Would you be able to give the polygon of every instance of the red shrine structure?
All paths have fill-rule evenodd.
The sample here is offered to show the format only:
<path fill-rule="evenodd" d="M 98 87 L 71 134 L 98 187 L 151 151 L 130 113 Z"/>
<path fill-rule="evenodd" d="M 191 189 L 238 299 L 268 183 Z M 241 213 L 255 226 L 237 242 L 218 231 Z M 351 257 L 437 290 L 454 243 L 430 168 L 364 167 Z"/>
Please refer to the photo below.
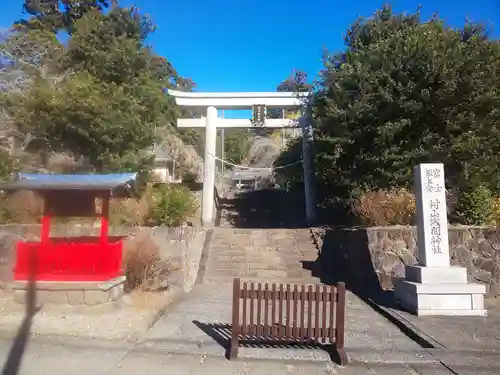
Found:
<path fill-rule="evenodd" d="M 61 282 L 71 283 L 78 282 L 110 282 L 122 276 L 122 237 L 109 236 L 109 198 L 124 198 L 136 196 L 136 174 L 21 174 L 13 181 L 0 185 L 0 189 L 8 192 L 19 191 L 33 191 L 44 199 L 44 210 L 41 222 L 40 241 L 22 241 L 17 243 L 15 264 L 13 272 L 14 281 Z M 100 218 L 100 236 L 51 237 L 51 220 L 56 217 L 93 217 Z"/>

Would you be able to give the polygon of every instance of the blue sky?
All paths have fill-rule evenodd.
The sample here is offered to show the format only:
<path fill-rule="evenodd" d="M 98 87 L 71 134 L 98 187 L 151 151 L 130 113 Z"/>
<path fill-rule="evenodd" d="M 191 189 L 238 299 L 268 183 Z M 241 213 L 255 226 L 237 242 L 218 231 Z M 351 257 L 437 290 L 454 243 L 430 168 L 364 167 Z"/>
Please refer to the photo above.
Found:
<path fill-rule="evenodd" d="M 174 65 L 181 75 L 192 78 L 198 85 L 197 91 L 274 91 L 276 87 L 294 68 L 306 71 L 313 79 L 321 68 L 322 45 L 333 51 L 343 48 L 343 34 L 349 25 L 359 16 L 369 16 L 388 1 L 278 0 L 120 0 L 121 5 L 136 5 L 142 11 L 150 14 L 158 28 L 149 41 L 158 53 L 168 58 Z M 420 3 L 425 19 L 437 11 L 449 23 L 455 26 L 461 26 L 468 15 L 471 20 L 491 23 L 498 26 L 493 35 L 500 36 L 500 0 L 401 0 L 389 2 L 396 11 L 414 11 Z M 21 16 L 23 0 L 3 0 L 0 25 L 6 27 Z"/>

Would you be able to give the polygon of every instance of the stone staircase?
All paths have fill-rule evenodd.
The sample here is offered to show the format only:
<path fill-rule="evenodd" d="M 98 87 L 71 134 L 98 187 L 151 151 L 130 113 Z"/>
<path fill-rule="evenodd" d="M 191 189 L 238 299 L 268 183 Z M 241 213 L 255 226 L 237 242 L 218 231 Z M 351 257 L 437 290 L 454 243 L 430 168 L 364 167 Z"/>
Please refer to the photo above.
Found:
<path fill-rule="evenodd" d="M 320 283 L 319 279 L 313 275 L 314 262 L 317 258 L 317 251 L 313 243 L 309 229 L 243 229 L 218 227 L 213 229 L 204 271 L 203 283 L 231 283 L 234 277 L 239 277 L 246 280 L 288 283 Z"/>

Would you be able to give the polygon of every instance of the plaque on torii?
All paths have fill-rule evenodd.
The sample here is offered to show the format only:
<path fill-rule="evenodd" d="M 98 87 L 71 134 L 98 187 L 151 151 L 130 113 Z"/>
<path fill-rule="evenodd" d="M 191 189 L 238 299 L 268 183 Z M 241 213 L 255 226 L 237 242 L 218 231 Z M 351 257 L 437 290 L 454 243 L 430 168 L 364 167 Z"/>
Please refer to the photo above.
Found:
<path fill-rule="evenodd" d="M 267 110 L 265 105 L 254 105 L 252 108 L 252 124 L 256 126 L 262 126 L 265 124 L 266 118 Z"/>

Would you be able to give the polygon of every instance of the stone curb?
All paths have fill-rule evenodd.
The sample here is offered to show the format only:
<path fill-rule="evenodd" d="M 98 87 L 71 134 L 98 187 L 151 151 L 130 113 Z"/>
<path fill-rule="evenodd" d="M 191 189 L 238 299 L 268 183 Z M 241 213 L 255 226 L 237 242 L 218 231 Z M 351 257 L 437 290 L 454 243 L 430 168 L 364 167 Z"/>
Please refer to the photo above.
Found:
<path fill-rule="evenodd" d="M 319 229 L 317 228 L 310 227 L 309 230 L 311 237 L 313 243 L 317 251 L 320 252 L 321 250 L 320 242 L 321 240 L 319 236 L 317 236 L 314 230 L 315 229 Z"/>
<path fill-rule="evenodd" d="M 204 241 L 203 247 L 201 253 L 199 265 L 197 272 L 197 276 L 195 280 L 195 285 L 203 284 L 204 282 L 206 272 L 210 246 L 211 240 L 213 236 L 213 228 L 207 230 Z"/>
<path fill-rule="evenodd" d="M 391 323 L 398 327 L 404 334 L 425 349 L 448 349 L 443 344 L 428 335 L 406 319 L 393 308 L 382 306 L 369 299 L 363 299 L 367 304 Z"/>
<path fill-rule="evenodd" d="M 349 358 L 349 363 L 347 367 L 357 364 L 426 364 L 441 363 L 430 353 L 424 349 L 406 352 L 392 352 L 374 350 L 372 347 L 360 348 L 352 348 L 346 347 L 346 351 Z M 319 348 L 303 349 L 295 349 L 292 357 L 280 348 L 267 351 L 265 347 L 257 348 L 250 348 L 240 347 L 241 351 L 238 357 L 238 361 L 245 361 L 249 360 L 258 361 L 280 362 L 285 361 L 296 363 L 329 363 L 338 365 L 337 361 L 332 361 L 328 353 Z M 227 349 L 215 342 L 200 346 L 196 341 L 173 341 L 162 341 L 162 346 L 158 347 L 152 346 L 146 342 L 137 344 L 134 350 L 146 353 L 158 353 L 180 355 L 196 355 L 227 358 Z"/>

